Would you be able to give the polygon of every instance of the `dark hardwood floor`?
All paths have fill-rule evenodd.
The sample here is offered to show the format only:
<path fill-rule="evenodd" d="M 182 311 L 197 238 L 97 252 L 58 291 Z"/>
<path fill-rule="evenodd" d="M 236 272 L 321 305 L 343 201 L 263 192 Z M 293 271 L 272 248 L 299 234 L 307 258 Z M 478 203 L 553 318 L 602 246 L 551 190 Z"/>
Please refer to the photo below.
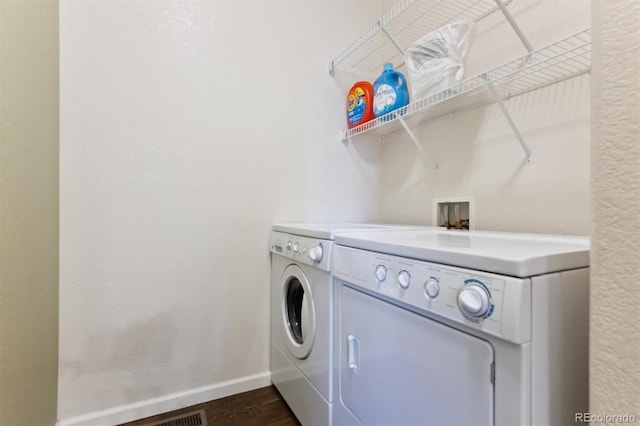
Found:
<path fill-rule="evenodd" d="M 266 387 L 204 403 L 123 424 L 123 426 L 141 426 L 158 422 L 197 410 L 205 410 L 208 425 L 223 426 L 229 425 L 258 426 L 299 426 L 300 424 L 282 398 L 274 386 Z"/>

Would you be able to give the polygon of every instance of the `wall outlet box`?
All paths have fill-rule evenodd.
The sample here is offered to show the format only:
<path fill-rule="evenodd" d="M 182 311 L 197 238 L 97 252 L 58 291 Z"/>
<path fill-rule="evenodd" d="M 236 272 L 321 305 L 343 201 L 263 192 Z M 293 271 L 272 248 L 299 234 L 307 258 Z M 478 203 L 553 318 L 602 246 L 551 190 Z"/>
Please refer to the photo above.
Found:
<path fill-rule="evenodd" d="M 434 198 L 433 202 L 432 225 L 449 229 L 469 230 L 475 229 L 475 223 L 476 225 L 474 198 L 470 196 L 461 196 L 457 197 Z"/>

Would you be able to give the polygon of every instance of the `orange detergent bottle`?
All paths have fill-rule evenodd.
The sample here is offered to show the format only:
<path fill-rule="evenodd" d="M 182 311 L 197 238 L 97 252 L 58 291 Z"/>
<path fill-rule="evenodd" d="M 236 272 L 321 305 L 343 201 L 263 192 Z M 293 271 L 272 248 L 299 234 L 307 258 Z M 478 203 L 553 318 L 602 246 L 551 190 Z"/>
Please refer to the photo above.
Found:
<path fill-rule="evenodd" d="M 360 81 L 355 83 L 349 92 L 347 99 L 347 120 L 348 128 L 352 128 L 365 123 L 376 117 L 373 111 L 374 89 L 372 84 L 366 81 Z"/>

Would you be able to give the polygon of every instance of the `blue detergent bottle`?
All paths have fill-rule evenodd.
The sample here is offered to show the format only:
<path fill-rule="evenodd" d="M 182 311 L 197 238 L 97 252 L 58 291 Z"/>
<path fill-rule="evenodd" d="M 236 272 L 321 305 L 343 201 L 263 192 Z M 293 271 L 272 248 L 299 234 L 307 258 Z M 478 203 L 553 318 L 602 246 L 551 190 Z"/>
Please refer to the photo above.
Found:
<path fill-rule="evenodd" d="M 385 63 L 382 74 L 374 81 L 374 102 L 373 107 L 375 116 L 379 117 L 390 112 L 409 104 L 409 95 L 407 83 L 403 74 L 397 71 L 394 71 L 392 63 Z"/>

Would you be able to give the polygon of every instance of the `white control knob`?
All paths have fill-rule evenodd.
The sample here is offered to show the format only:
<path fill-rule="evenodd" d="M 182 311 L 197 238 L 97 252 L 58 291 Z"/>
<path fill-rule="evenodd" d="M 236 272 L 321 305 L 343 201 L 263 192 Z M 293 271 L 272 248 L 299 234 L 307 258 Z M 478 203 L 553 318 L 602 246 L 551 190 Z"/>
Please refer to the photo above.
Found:
<path fill-rule="evenodd" d="M 406 290 L 409 286 L 411 277 L 408 271 L 404 270 L 403 270 L 398 273 L 398 284 L 401 288 Z"/>
<path fill-rule="evenodd" d="M 311 260 L 317 263 L 321 262 L 323 257 L 323 248 L 321 244 L 317 244 L 319 245 L 309 250 L 309 256 Z"/>
<path fill-rule="evenodd" d="M 286 246 L 287 250 L 291 251 L 292 247 L 292 241 L 288 241 Z"/>
<path fill-rule="evenodd" d="M 463 313 L 472 318 L 483 318 L 488 312 L 491 305 L 490 297 L 487 291 L 481 286 L 472 284 L 461 288 L 458 293 L 458 304 Z"/>
<path fill-rule="evenodd" d="M 378 282 L 382 282 L 386 280 L 387 274 L 387 268 L 383 265 L 378 265 L 375 270 L 375 277 Z"/>
<path fill-rule="evenodd" d="M 297 242 L 296 241 L 293 245 L 293 250 L 296 254 L 299 250 L 299 243 Z"/>
<path fill-rule="evenodd" d="M 425 284 L 425 291 L 428 297 L 432 299 L 436 298 L 438 296 L 439 292 L 439 287 L 438 282 L 434 279 L 429 279 Z"/>

